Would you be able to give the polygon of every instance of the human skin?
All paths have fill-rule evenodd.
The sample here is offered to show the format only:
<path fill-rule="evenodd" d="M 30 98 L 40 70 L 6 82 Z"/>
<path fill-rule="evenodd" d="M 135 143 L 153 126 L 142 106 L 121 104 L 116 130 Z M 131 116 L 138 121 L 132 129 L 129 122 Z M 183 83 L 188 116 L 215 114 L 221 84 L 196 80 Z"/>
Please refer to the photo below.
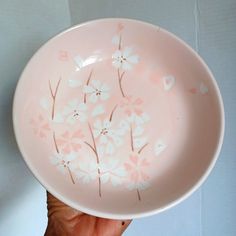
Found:
<path fill-rule="evenodd" d="M 78 211 L 66 205 L 62 202 L 49 193 L 47 191 L 48 223 L 47 228 L 44 236 L 120 236 L 124 232 L 131 222 L 131 220 L 114 220 L 101 218 L 89 215 Z"/>

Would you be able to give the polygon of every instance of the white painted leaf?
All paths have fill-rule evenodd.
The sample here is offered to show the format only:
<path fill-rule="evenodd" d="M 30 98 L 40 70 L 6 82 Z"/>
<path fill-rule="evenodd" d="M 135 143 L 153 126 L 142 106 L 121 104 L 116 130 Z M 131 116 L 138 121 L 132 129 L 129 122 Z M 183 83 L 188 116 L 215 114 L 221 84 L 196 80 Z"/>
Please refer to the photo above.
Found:
<path fill-rule="evenodd" d="M 158 140 L 157 140 L 156 144 L 155 142 L 154 151 L 155 155 L 157 156 L 167 148 L 167 146 L 165 142 L 160 139 Z"/>
<path fill-rule="evenodd" d="M 164 90 L 167 91 L 171 90 L 175 84 L 176 80 L 174 76 L 170 75 L 163 77 Z"/>
<path fill-rule="evenodd" d="M 84 61 L 78 54 L 74 59 L 75 62 L 78 68 L 81 69 L 83 66 Z"/>

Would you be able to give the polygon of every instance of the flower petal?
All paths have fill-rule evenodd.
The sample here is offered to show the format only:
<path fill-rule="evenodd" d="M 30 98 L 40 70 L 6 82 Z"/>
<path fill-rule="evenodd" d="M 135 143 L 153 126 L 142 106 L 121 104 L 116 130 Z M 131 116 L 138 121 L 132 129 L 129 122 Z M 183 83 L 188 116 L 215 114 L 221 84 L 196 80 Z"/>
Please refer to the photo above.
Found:
<path fill-rule="evenodd" d="M 121 66 L 122 69 L 126 71 L 128 71 L 132 69 L 132 68 L 131 64 L 126 61 L 123 61 L 123 62 Z"/>
<path fill-rule="evenodd" d="M 87 121 L 87 115 L 84 113 L 80 113 L 79 118 L 80 122 L 84 122 Z"/>
<path fill-rule="evenodd" d="M 91 82 L 92 86 L 96 89 L 100 89 L 101 85 L 101 81 L 99 80 L 92 80 Z"/>
<path fill-rule="evenodd" d="M 134 55 L 127 57 L 127 60 L 129 63 L 136 64 L 139 62 L 139 57 L 137 55 Z"/>
<path fill-rule="evenodd" d="M 115 51 L 112 55 L 113 60 L 114 59 L 118 59 L 122 56 L 122 52 L 119 50 Z"/>
<path fill-rule="evenodd" d="M 130 47 L 125 47 L 123 53 L 122 52 L 123 56 L 124 57 L 127 59 L 130 55 L 132 51 L 132 48 Z"/>
<path fill-rule="evenodd" d="M 133 136 L 136 137 L 142 135 L 144 131 L 144 128 L 140 126 L 136 126 L 133 132 Z"/>
<path fill-rule="evenodd" d="M 81 111 L 86 111 L 87 109 L 87 105 L 83 103 L 80 103 L 78 106 L 78 110 Z"/>
<path fill-rule="evenodd" d="M 110 97 L 109 93 L 103 92 L 102 91 L 100 98 L 101 96 L 101 100 L 106 100 Z"/>
<path fill-rule="evenodd" d="M 102 92 L 108 92 L 110 89 L 108 85 L 104 83 L 101 85 L 101 88 Z"/>
<path fill-rule="evenodd" d="M 147 138 L 145 137 L 141 137 L 143 138 L 135 138 L 134 141 L 134 146 L 135 148 L 139 148 L 143 147 L 146 143 L 147 142 Z"/>
<path fill-rule="evenodd" d="M 101 178 L 101 182 L 103 183 L 107 183 L 109 180 L 109 173 L 104 173 L 106 174 L 102 174 L 100 178 Z"/>
<path fill-rule="evenodd" d="M 96 106 L 92 112 L 92 116 L 94 117 L 102 114 L 105 112 L 105 108 L 101 105 L 97 105 L 99 106 Z"/>
<path fill-rule="evenodd" d="M 92 93 L 96 90 L 94 88 L 88 85 L 85 85 L 83 88 L 83 92 L 86 93 Z"/>
<path fill-rule="evenodd" d="M 99 129 L 99 130 L 103 128 L 102 125 L 102 123 L 100 119 L 98 119 L 95 121 L 93 126 L 97 129 Z"/>
<path fill-rule="evenodd" d="M 98 99 L 98 95 L 97 97 L 96 93 L 92 93 L 89 97 L 89 101 L 92 103 L 96 103 Z"/>
<path fill-rule="evenodd" d="M 107 144 L 108 140 L 107 136 L 105 135 L 101 135 L 100 138 L 100 143 L 103 144 Z"/>
<path fill-rule="evenodd" d="M 112 143 L 110 142 L 108 142 L 106 148 L 106 152 L 105 150 L 106 154 L 113 154 L 114 152 L 114 147 Z"/>
<path fill-rule="evenodd" d="M 62 165 L 58 165 L 57 168 L 61 173 L 65 174 L 66 171 L 64 166 Z"/>
<path fill-rule="evenodd" d="M 123 67 L 122 66 L 122 63 L 120 61 L 116 60 L 115 59 L 112 63 L 114 67 L 119 68 Z"/>
<path fill-rule="evenodd" d="M 55 123 L 63 123 L 64 122 L 64 118 L 62 114 L 63 113 L 56 113 L 53 120 Z"/>

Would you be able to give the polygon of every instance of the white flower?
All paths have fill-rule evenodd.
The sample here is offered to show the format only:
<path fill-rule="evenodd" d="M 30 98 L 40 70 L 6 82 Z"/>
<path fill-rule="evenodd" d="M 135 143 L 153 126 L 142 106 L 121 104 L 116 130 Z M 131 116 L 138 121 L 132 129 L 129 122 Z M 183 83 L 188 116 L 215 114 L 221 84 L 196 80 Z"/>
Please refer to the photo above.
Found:
<path fill-rule="evenodd" d="M 138 63 L 139 60 L 138 55 L 131 55 L 132 51 L 132 48 L 126 47 L 123 51 L 119 50 L 118 50 L 112 55 L 113 61 L 113 65 L 117 68 L 119 68 L 125 71 L 127 70 L 131 70 L 133 65 Z"/>
<path fill-rule="evenodd" d="M 73 99 L 75 100 L 70 101 L 63 111 L 63 115 L 66 117 L 65 121 L 69 124 L 74 124 L 78 119 L 81 122 L 85 122 L 87 120 L 87 116 L 85 112 L 87 111 L 87 107 L 86 104 L 82 103 L 80 103 L 77 99 Z"/>
<path fill-rule="evenodd" d="M 104 83 L 100 83 L 102 82 L 98 80 L 92 80 L 89 85 L 85 85 L 83 91 L 85 93 L 89 95 L 89 99 L 88 100 L 93 103 L 96 103 L 99 99 L 103 100 L 107 100 L 110 96 L 109 92 L 110 88 Z"/>
<path fill-rule="evenodd" d="M 86 159 L 80 161 L 79 167 L 77 168 L 76 173 L 75 172 L 77 178 L 82 180 L 83 183 L 88 183 L 98 178 L 98 166 L 95 160 L 91 160 L 93 159 L 86 158 Z"/>
<path fill-rule="evenodd" d="M 103 120 L 105 121 L 98 120 L 94 123 L 94 127 L 93 132 L 95 138 L 99 140 L 99 143 L 105 147 L 105 152 L 106 154 L 110 154 L 114 153 L 115 147 L 121 146 L 123 142 L 121 135 L 121 133 L 113 128 L 112 127 L 112 122 L 107 119 Z"/>
<path fill-rule="evenodd" d="M 63 154 L 55 153 L 51 158 L 51 162 L 52 164 L 57 166 L 58 170 L 62 173 L 65 174 L 69 167 L 70 171 L 75 170 L 76 166 L 75 162 L 73 162 L 76 158 L 76 153 L 70 152 L 72 153 L 67 154 Z"/>
<path fill-rule="evenodd" d="M 116 186 L 122 184 L 123 181 L 126 176 L 126 171 L 124 167 L 125 166 L 120 165 L 119 161 L 115 159 L 112 159 L 105 163 L 101 163 L 100 165 L 101 177 L 100 175 L 101 181 L 102 183 L 106 183 L 110 181 L 113 186 Z"/>

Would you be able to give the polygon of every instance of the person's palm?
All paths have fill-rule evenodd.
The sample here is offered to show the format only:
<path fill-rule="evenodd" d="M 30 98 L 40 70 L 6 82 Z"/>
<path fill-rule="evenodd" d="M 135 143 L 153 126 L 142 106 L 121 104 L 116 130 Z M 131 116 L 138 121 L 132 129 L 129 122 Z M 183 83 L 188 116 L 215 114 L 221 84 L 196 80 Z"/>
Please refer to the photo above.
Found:
<path fill-rule="evenodd" d="M 128 226 L 131 221 L 129 220 L 125 221 L 105 219 L 96 217 L 77 211 L 61 202 L 49 193 L 47 193 L 48 215 L 48 224 L 45 236 L 106 236 L 120 236 Z"/>

